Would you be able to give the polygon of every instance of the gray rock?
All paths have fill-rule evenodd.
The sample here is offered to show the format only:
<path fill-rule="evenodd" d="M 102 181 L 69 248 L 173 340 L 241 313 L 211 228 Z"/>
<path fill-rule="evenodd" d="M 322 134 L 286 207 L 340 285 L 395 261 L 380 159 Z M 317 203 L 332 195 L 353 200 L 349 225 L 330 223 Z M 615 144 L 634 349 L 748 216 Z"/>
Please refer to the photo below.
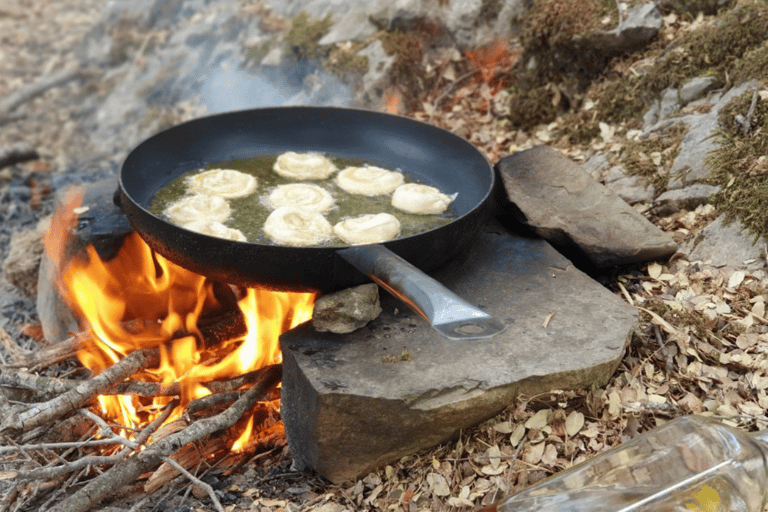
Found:
<path fill-rule="evenodd" d="M 309 467 L 335 483 L 353 479 L 378 467 L 451 438 L 461 430 L 493 416 L 522 395 L 530 396 L 558 389 L 579 389 L 607 382 L 621 360 L 629 336 L 636 325 L 636 310 L 581 272 L 543 240 L 519 238 L 509 234 L 481 235 L 466 260 L 454 261 L 433 276 L 461 296 L 508 324 L 506 331 L 490 339 L 458 342 L 441 337 L 425 321 L 386 293 L 382 297 L 383 314 L 364 328 L 344 336 L 316 332 L 307 323 L 281 336 L 283 358 L 282 415 L 295 467 Z"/>
<path fill-rule="evenodd" d="M 315 329 L 320 332 L 330 332 L 340 334 L 352 332 L 363 327 L 369 322 L 378 317 L 382 310 L 380 305 L 378 287 L 375 283 L 370 283 L 340 291 L 320 297 L 314 305 L 312 324 Z"/>
<path fill-rule="evenodd" d="M 387 55 L 380 40 L 377 39 L 361 50 L 358 54 L 366 57 L 368 62 L 368 69 L 362 80 L 363 85 L 362 90 L 363 101 L 368 104 L 376 105 L 380 102 L 388 83 L 388 74 L 396 58 L 394 55 Z"/>
<path fill-rule="evenodd" d="M 457 2 L 436 2 L 432 0 L 365 0 L 289 0 L 285 1 L 267 0 L 271 7 L 277 12 L 291 19 L 303 10 L 315 18 L 321 18 L 329 14 L 340 28 L 333 28 L 322 42 L 329 43 L 352 39 L 362 39 L 368 34 L 373 34 L 375 29 L 369 22 L 369 17 L 381 21 L 391 20 L 399 13 L 409 13 L 415 16 L 423 16 L 444 21 L 454 41 L 461 47 L 477 46 L 499 38 L 510 38 L 514 36 L 515 23 L 522 17 L 526 9 L 526 0 L 500 0 L 494 4 L 495 16 L 483 16 L 489 7 L 487 2 L 476 0 Z"/>
<path fill-rule="evenodd" d="M 631 205 L 639 203 L 644 203 L 652 201 L 654 196 L 654 191 L 653 187 L 649 185 L 639 176 L 628 176 L 621 166 L 613 166 L 605 177 L 604 182 L 606 187 L 627 203 Z"/>
<path fill-rule="evenodd" d="M 710 171 L 705 161 L 708 154 L 719 148 L 719 144 L 713 136 L 718 128 L 718 116 L 721 109 L 734 98 L 742 94 L 754 86 L 756 82 L 752 81 L 734 88 L 715 100 L 714 106 L 705 114 L 687 116 L 682 119 L 689 128 L 680 145 L 679 153 L 672 166 L 670 171 L 673 177 L 668 184 L 668 189 L 676 189 L 700 180 L 706 177 Z"/>
<path fill-rule="evenodd" d="M 537 234 L 576 261 L 584 261 L 598 268 L 634 263 L 670 257 L 678 248 L 672 239 L 608 189 L 594 180 L 575 163 L 547 146 L 539 146 L 507 156 L 497 164 L 507 195 L 520 211 L 520 221 L 531 227 Z"/>
<path fill-rule="evenodd" d="M 726 223 L 724 215 L 720 215 L 696 236 L 681 247 L 681 251 L 688 254 L 688 261 L 709 261 L 716 266 L 726 266 L 732 268 L 760 269 L 766 266 L 765 240 L 755 240 L 738 221 Z"/>
<path fill-rule="evenodd" d="M 648 109 L 643 116 L 643 132 L 649 132 L 653 126 L 657 124 L 660 119 L 660 110 L 661 112 L 660 100 L 655 100 Z"/>
<path fill-rule="evenodd" d="M 678 91 L 672 88 L 668 88 L 662 92 L 660 103 L 660 108 L 658 116 L 658 120 L 663 120 L 669 118 L 679 110 L 681 106 L 678 96 Z"/>
<path fill-rule="evenodd" d="M 596 153 L 582 164 L 583 169 L 592 176 L 594 180 L 600 181 L 604 179 L 603 176 L 604 172 L 610 168 L 610 163 L 604 153 Z"/>
<path fill-rule="evenodd" d="M 338 42 L 363 40 L 375 34 L 377 29 L 369 20 L 370 14 L 362 10 L 350 10 L 344 14 L 337 20 L 327 34 L 320 39 L 319 44 L 326 45 L 338 43 Z"/>
<path fill-rule="evenodd" d="M 662 17 L 660 12 L 653 2 L 637 4 L 626 11 L 626 18 L 614 29 L 589 35 L 586 39 L 590 45 L 601 50 L 601 53 L 608 55 L 636 51 L 644 47 L 655 38 L 662 25 Z"/>
<path fill-rule="evenodd" d="M 82 207 L 87 207 L 87 211 L 78 215 L 77 229 L 73 230 L 73 236 L 65 245 L 64 261 L 70 261 L 76 257 L 85 257 L 85 247 L 92 245 L 102 260 L 107 261 L 113 258 L 118 252 L 125 238 L 132 230 L 125 216 L 112 200 L 114 192 L 117 188 L 116 178 L 112 177 L 86 186 L 83 191 Z M 71 332 L 76 332 L 78 328 L 77 322 L 57 286 L 57 263 L 52 260 L 48 254 L 44 253 L 40 262 L 37 290 L 37 309 L 45 339 L 50 343 L 55 343 L 66 339 Z M 61 190 L 57 199 L 57 209 L 64 194 Z"/>
<path fill-rule="evenodd" d="M 679 99 L 682 105 L 686 105 L 691 102 L 701 98 L 717 84 L 717 79 L 713 77 L 696 77 L 684 84 L 679 91 Z"/>
<path fill-rule="evenodd" d="M 703 184 L 696 184 L 680 189 L 669 190 L 663 193 L 656 198 L 654 208 L 654 214 L 662 216 L 670 215 L 682 209 L 692 210 L 701 205 L 709 202 L 711 196 L 719 191 L 719 187 Z"/>

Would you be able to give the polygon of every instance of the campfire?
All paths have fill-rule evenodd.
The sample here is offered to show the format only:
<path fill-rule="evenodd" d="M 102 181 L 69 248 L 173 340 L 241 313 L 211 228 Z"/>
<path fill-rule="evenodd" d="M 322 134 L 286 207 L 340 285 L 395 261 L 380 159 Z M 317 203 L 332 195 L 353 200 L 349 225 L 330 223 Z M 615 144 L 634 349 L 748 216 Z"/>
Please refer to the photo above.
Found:
<path fill-rule="evenodd" d="M 77 359 L 95 376 L 87 382 L 89 393 L 95 397 L 89 410 L 81 410 L 80 420 L 96 422 L 101 430 L 90 439 L 108 441 L 98 447 L 99 456 L 116 456 L 131 445 L 137 458 L 139 450 L 151 451 L 153 445 L 164 439 L 179 443 L 179 436 L 195 440 L 221 429 L 201 426 L 201 422 L 226 415 L 226 422 L 214 422 L 215 428 L 229 422 L 221 440 L 178 452 L 151 475 L 145 488 L 149 492 L 183 471 L 174 462 L 186 468 L 216 463 L 228 455 L 256 451 L 267 444 L 284 446 L 283 428 L 279 418 L 279 392 L 275 389 L 280 379 L 281 355 L 278 340 L 281 333 L 311 318 L 315 294 L 237 287 L 211 281 L 173 263 L 152 251 L 136 233 L 128 234 L 116 256 L 105 262 L 91 244 L 82 254 L 68 254 L 68 234 L 82 211 L 77 192 L 71 192 L 55 217 L 46 239 L 46 252 L 57 268 L 57 284 L 63 297 L 78 320 L 80 330 L 72 339 L 71 347 L 77 350 Z M 89 399 L 73 401 L 71 396 L 52 416 L 39 415 L 43 418 L 59 419 L 87 404 Z M 42 423 L 32 418 L 28 421 L 6 422 L 4 431 L 25 431 Z M 230 410 L 240 402 L 242 412 Z M 241 405 L 246 395 L 249 399 L 246 408 Z"/>

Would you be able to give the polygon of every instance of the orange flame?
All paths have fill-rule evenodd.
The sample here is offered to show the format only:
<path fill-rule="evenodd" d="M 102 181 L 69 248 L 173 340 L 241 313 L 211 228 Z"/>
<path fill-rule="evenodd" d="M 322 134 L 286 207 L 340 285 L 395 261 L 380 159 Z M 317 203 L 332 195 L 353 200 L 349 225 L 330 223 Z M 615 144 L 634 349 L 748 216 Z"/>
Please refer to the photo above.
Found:
<path fill-rule="evenodd" d="M 59 266 L 59 288 L 79 321 L 81 329 L 91 335 L 78 355 L 79 360 L 94 373 L 99 373 L 135 350 L 142 348 L 158 348 L 160 355 L 160 366 L 147 369 L 132 378 L 169 385 L 177 382 L 181 390 L 181 404 L 168 421 L 175 419 L 188 402 L 210 394 L 205 382 L 230 378 L 281 361 L 278 339 L 281 333 L 311 318 L 314 294 L 279 292 L 249 288 L 238 304 L 244 316 L 248 332 L 243 339 L 223 340 L 214 347 L 205 347 L 197 324 L 202 316 L 218 313 L 224 307 L 212 282 L 169 261 L 152 251 L 136 233 L 126 236 L 116 257 L 104 262 L 92 245 L 86 248 L 86 256 L 66 261 L 67 233 L 77 218 L 75 212 L 81 195 L 73 192 L 55 217 L 46 240 L 48 254 Z M 100 396 L 99 402 L 103 416 L 129 428 L 139 428 L 154 419 L 170 401 L 172 397 Z M 247 444 L 248 429 L 239 445 Z"/>
<path fill-rule="evenodd" d="M 479 72 L 482 83 L 489 84 L 493 81 L 500 69 L 509 69 L 517 58 L 519 54 L 511 49 L 507 41 L 500 39 L 486 45 L 478 47 L 474 49 L 465 51 L 465 56 L 469 61 Z"/>
<path fill-rule="evenodd" d="M 384 112 L 391 114 L 401 114 L 404 102 L 403 95 L 399 90 L 393 87 L 386 90 L 384 94 Z"/>

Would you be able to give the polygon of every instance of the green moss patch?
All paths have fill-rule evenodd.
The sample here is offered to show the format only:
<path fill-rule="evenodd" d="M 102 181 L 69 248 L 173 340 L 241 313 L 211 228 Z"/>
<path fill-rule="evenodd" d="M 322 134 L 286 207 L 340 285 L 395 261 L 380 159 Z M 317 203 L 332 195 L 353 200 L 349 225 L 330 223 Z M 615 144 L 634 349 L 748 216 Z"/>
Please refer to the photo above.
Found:
<path fill-rule="evenodd" d="M 362 42 L 350 42 L 341 45 L 337 45 L 330 53 L 324 64 L 325 69 L 347 82 L 358 78 L 365 74 L 368 70 L 368 60 L 367 56 L 357 54 L 366 44 Z"/>
<path fill-rule="evenodd" d="M 673 163 L 679 152 L 680 144 L 687 131 L 686 125 L 680 123 L 652 136 L 645 140 L 626 142 L 621 162 L 629 175 L 642 176 L 647 183 L 653 186 L 656 195 L 660 194 L 665 191 L 670 177 L 669 172 Z"/>
<path fill-rule="evenodd" d="M 724 212 L 728 221 L 738 219 L 755 238 L 768 238 L 768 168 L 768 101 L 758 99 L 751 122 L 751 130 L 745 134 L 741 126 L 734 121 L 736 114 L 746 117 L 752 103 L 753 91 L 751 90 L 732 101 L 720 111 L 720 130 L 717 137 L 722 146 L 708 157 L 707 163 L 711 170 L 707 182 L 721 187 L 721 191 L 713 197 L 713 203 L 718 210 Z"/>
<path fill-rule="evenodd" d="M 299 60 L 319 60 L 327 57 L 331 49 L 331 45 L 320 45 L 319 41 L 329 30 L 333 24 L 330 14 L 319 20 L 314 20 L 307 13 L 302 11 L 293 19 L 290 31 L 286 34 L 285 39 L 286 48 Z"/>

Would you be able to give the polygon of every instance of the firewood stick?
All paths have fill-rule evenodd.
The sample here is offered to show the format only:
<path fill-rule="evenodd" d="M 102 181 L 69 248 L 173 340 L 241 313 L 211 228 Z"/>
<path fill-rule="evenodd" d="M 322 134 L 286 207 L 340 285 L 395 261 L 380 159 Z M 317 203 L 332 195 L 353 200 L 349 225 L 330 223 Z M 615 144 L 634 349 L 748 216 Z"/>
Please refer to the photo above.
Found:
<path fill-rule="evenodd" d="M 200 480 L 189 472 L 177 462 L 168 456 L 160 456 L 161 460 L 173 468 L 194 484 L 205 490 L 218 512 L 224 512 L 223 508 L 210 485 Z M 101 427 L 101 434 L 122 444 L 131 450 L 137 450 L 141 445 L 116 434 L 110 428 L 103 419 L 87 410 L 81 410 L 81 414 L 85 415 Z"/>
<path fill-rule="evenodd" d="M 0 434 L 7 434 L 13 432 L 23 432 L 56 420 L 65 414 L 75 410 L 101 393 L 102 390 L 110 387 L 136 373 L 159 362 L 159 351 L 155 349 L 141 349 L 133 352 L 123 359 L 90 380 L 82 383 L 75 388 L 49 401 L 30 407 L 19 407 L 0 402 Z"/>
<path fill-rule="evenodd" d="M 48 400 L 53 396 L 57 396 L 72 390 L 88 381 L 83 380 L 67 379 L 37 375 L 17 369 L 0 367 L 0 387 L 18 388 L 30 391 L 41 401 Z M 167 385 L 153 382 L 135 381 L 122 381 L 107 389 L 102 389 L 99 395 L 133 395 L 150 397 L 175 396 L 180 395 L 180 387 L 178 383 Z"/>
<path fill-rule="evenodd" d="M 98 503 L 125 485 L 133 482 L 143 473 L 156 467 L 162 461 L 161 457 L 168 456 L 187 444 L 198 440 L 208 435 L 231 426 L 271 388 L 281 380 L 282 370 L 281 365 L 273 365 L 265 372 L 262 379 L 226 410 L 215 416 L 199 420 L 186 429 L 166 437 L 130 458 L 123 461 L 92 480 L 82 488 L 49 510 L 51 512 L 86 512 Z"/>
<path fill-rule="evenodd" d="M 68 338 L 59 342 L 42 348 L 33 352 L 22 352 L 17 346 L 13 351 L 15 362 L 6 366 L 17 368 L 24 367 L 29 368 L 33 371 L 43 369 L 57 363 L 76 357 L 78 351 L 84 348 L 91 335 L 89 329 L 74 334 Z M 206 347 L 216 346 L 226 341 L 243 337 L 248 332 L 242 312 L 237 310 L 227 312 L 199 327 L 200 334 Z M 0 332 L 0 342 L 9 347 L 16 345 L 8 335 L 5 339 Z M 138 321 L 126 322 L 123 326 L 128 330 L 135 329 Z"/>
<path fill-rule="evenodd" d="M 32 352 L 20 353 L 14 357 L 15 362 L 6 366 L 15 368 L 26 367 L 35 370 L 43 369 L 59 362 L 65 361 L 76 356 L 78 350 L 83 347 L 87 334 L 81 333 L 72 336 L 60 342 L 40 348 L 41 349 Z"/>
<path fill-rule="evenodd" d="M 134 448 L 125 448 L 116 454 L 109 456 L 88 456 L 57 466 L 37 468 L 29 470 L 20 470 L 0 471 L 0 480 L 7 480 L 12 479 L 18 482 L 47 479 L 62 476 L 90 466 L 105 465 L 113 465 L 123 459 L 132 452 Z M 111 438 L 81 442 L 51 443 L 5 447 L 0 447 L 0 453 L 8 451 L 30 451 L 42 449 L 49 449 L 106 445 L 123 444 L 121 440 L 115 439 Z M 178 400 L 173 400 L 165 407 L 163 412 L 143 429 L 139 433 L 132 442 L 137 446 L 143 445 L 149 438 L 168 418 L 178 404 Z M 80 412 L 96 422 L 103 429 L 108 428 L 103 420 L 88 411 L 81 410 Z"/>
<path fill-rule="evenodd" d="M 262 373 L 266 367 L 264 367 L 227 380 L 216 380 L 205 383 L 202 384 L 213 393 L 219 393 L 233 391 L 238 389 L 245 385 L 257 382 L 260 378 Z"/>
<path fill-rule="evenodd" d="M 72 80 L 86 76 L 91 73 L 76 67 L 65 69 L 59 72 L 42 77 L 38 81 L 10 94 L 0 102 L 0 117 L 6 116 L 19 106 L 44 93 L 49 89 L 63 85 Z"/>
<path fill-rule="evenodd" d="M 26 389 L 37 402 L 46 401 L 54 397 L 70 391 L 87 381 L 67 379 L 37 375 L 14 368 L 4 368 L 0 366 L 0 394 L 12 399 L 9 394 L 3 391 L 2 387 Z M 153 382 L 135 381 L 122 381 L 107 389 L 102 389 L 98 395 L 134 395 L 147 397 L 178 396 L 181 392 L 179 383 L 174 383 L 167 385 Z M 218 380 L 200 383 L 214 393 L 224 393 L 238 389 L 245 385 L 255 383 L 261 374 L 261 370 L 255 370 L 227 380 Z M 233 401 L 238 397 L 234 397 L 229 401 Z"/>
<path fill-rule="evenodd" d="M 0 344 L 5 347 L 14 360 L 18 361 L 22 360 L 30 354 L 30 352 L 22 349 L 12 338 L 6 330 L 0 326 Z M 3 365 L 7 364 L 4 360 Z"/>

